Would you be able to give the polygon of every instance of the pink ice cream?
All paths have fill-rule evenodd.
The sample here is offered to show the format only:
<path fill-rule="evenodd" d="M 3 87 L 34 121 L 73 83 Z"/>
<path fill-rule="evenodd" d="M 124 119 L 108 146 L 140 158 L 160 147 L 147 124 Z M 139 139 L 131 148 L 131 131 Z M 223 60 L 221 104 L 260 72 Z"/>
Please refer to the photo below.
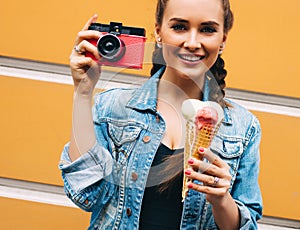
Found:
<path fill-rule="evenodd" d="M 197 113 L 195 117 L 195 123 L 198 130 L 200 130 L 204 125 L 209 126 L 214 126 L 218 121 L 218 114 L 217 110 L 212 107 L 205 106 L 197 111 Z"/>

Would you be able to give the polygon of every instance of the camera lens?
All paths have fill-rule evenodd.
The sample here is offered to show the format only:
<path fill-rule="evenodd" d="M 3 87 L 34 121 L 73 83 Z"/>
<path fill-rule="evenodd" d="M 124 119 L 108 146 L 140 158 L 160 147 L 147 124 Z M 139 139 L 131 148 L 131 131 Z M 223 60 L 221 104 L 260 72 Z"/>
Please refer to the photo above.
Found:
<path fill-rule="evenodd" d="M 107 59 L 112 62 L 120 60 L 123 56 L 125 52 L 125 46 L 124 42 L 115 35 L 113 34 L 106 34 L 99 39 L 98 42 L 97 46 L 99 54 L 104 58 Z"/>

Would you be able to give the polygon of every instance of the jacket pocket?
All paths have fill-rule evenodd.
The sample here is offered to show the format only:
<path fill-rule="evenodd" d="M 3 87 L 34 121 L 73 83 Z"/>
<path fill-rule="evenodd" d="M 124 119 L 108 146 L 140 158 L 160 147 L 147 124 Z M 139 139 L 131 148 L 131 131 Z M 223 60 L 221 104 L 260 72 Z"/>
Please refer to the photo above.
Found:
<path fill-rule="evenodd" d="M 124 165 L 125 165 L 136 142 L 139 136 L 142 129 L 142 128 L 134 124 L 127 123 L 123 125 L 121 124 L 114 124 L 110 123 L 108 126 L 108 131 L 112 141 L 112 154 L 114 158 L 119 164 Z"/>
<path fill-rule="evenodd" d="M 211 151 L 215 153 L 216 154 L 230 166 L 230 172 L 234 180 L 236 175 L 239 164 L 240 159 L 242 154 L 244 150 L 243 146 L 243 142 L 241 138 L 235 138 L 227 137 L 229 138 L 224 137 L 216 136 L 213 141 L 211 147 Z"/>

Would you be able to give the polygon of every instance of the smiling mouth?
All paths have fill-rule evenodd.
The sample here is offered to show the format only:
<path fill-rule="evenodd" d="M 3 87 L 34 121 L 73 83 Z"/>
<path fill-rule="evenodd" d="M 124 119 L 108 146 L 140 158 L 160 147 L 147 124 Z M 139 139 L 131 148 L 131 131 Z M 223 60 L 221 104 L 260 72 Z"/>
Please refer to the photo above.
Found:
<path fill-rule="evenodd" d="M 178 56 L 182 59 L 186 61 L 192 62 L 196 62 L 200 61 L 205 57 L 203 56 L 199 56 L 187 54 L 179 54 Z"/>

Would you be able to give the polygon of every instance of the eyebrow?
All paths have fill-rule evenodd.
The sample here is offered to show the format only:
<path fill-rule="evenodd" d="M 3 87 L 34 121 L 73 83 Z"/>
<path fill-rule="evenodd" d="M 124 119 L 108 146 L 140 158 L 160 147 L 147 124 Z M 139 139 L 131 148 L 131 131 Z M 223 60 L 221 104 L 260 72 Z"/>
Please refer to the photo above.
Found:
<path fill-rule="evenodd" d="M 214 21 L 207 21 L 202 23 L 199 25 L 206 26 L 215 26 L 219 27 L 220 26 L 219 23 L 218 23 Z M 172 22 L 173 21 L 184 23 L 188 23 L 188 20 L 187 20 L 180 18 L 172 18 L 168 21 Z"/>
<path fill-rule="evenodd" d="M 186 23 L 189 21 L 181 18 L 172 18 L 168 21 L 172 22 L 173 21 Z"/>
<path fill-rule="evenodd" d="M 218 23 L 214 21 L 209 21 L 201 23 L 201 25 L 208 26 L 215 26 L 219 27 L 220 26 L 219 23 Z"/>

